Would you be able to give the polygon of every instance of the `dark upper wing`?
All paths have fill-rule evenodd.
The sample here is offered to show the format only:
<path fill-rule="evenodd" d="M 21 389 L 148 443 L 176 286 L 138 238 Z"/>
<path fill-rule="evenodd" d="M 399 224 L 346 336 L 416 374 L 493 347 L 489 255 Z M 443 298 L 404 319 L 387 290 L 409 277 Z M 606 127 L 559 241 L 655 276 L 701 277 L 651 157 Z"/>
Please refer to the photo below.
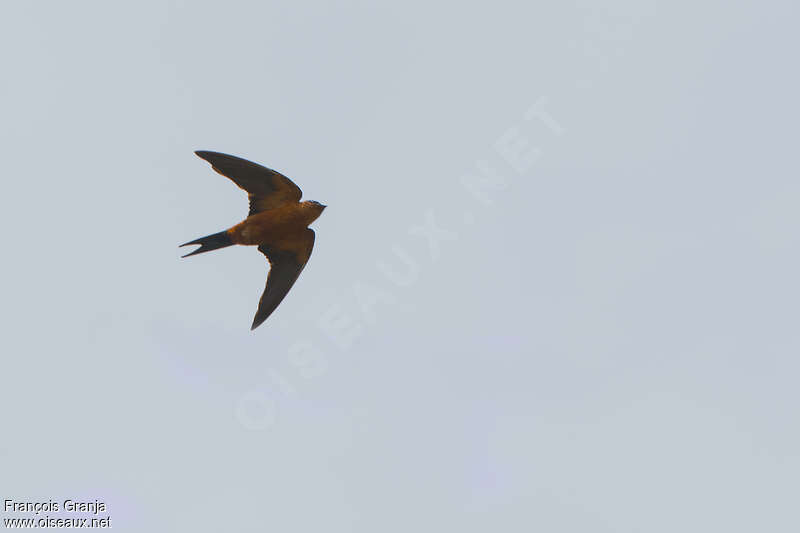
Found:
<path fill-rule="evenodd" d="M 248 193 L 250 204 L 249 216 L 259 212 L 274 208 L 289 202 L 296 202 L 300 200 L 302 192 L 290 179 L 278 172 L 241 158 L 221 153 L 208 151 L 196 151 L 195 154 L 210 163 L 215 171 L 229 178 L 237 185 Z"/>
<path fill-rule="evenodd" d="M 262 324 L 281 302 L 295 282 L 305 266 L 310 256 L 314 244 L 315 234 L 313 230 L 306 228 L 300 233 L 270 245 L 262 245 L 257 248 L 267 257 L 271 265 L 265 289 L 259 302 L 258 310 L 255 315 L 251 329 L 255 328 Z"/>

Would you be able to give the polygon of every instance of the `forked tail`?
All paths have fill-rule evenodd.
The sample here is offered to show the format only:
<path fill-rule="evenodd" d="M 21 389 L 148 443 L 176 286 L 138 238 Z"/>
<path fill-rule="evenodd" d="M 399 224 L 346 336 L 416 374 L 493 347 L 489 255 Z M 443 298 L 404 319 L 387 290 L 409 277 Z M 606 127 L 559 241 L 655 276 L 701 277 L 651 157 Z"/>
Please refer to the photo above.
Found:
<path fill-rule="evenodd" d="M 235 244 L 227 231 L 222 231 L 214 234 L 199 238 L 190 242 L 185 243 L 179 246 L 181 247 L 189 245 L 200 245 L 200 247 L 192 252 L 181 257 L 186 257 L 230 246 Z"/>

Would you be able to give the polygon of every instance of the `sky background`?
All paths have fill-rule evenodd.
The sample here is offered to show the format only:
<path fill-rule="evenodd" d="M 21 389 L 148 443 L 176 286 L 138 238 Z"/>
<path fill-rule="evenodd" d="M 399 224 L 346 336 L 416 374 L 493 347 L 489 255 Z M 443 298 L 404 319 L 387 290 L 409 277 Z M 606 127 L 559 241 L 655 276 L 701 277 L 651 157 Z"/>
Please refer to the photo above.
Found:
<path fill-rule="evenodd" d="M 798 51 L 797 1 L 565 2 L 5 2 L 0 12 L 3 248 L 0 497 L 20 501 L 102 500 L 116 531 L 361 532 L 797 532 L 800 467 L 799 314 Z M 178 244 L 230 227 L 246 216 L 245 194 L 191 153 L 198 148 L 232 153 L 280 170 L 329 209 L 313 225 L 318 237 L 310 262 L 281 307 L 254 333 L 248 330 L 266 279 L 267 263 L 254 249 L 238 247 L 181 260 Z"/>

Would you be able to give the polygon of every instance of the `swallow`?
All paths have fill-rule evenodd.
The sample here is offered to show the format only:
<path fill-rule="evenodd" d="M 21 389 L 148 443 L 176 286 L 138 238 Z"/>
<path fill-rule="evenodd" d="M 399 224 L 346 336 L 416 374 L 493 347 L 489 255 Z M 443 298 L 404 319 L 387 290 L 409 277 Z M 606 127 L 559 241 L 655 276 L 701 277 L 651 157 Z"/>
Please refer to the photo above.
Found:
<path fill-rule="evenodd" d="M 211 164 L 213 170 L 231 180 L 249 195 L 249 212 L 247 218 L 229 229 L 185 243 L 179 246 L 200 245 L 197 249 L 181 257 L 187 257 L 238 244 L 256 246 L 261 253 L 265 255 L 270 265 L 267 281 L 251 326 L 251 331 L 262 324 L 279 305 L 293 285 L 308 262 L 315 240 L 315 232 L 307 227 L 319 217 L 326 206 L 314 201 L 301 201 L 302 190 L 288 178 L 276 171 L 244 159 L 227 154 L 209 151 L 195 151 L 196 155 Z"/>

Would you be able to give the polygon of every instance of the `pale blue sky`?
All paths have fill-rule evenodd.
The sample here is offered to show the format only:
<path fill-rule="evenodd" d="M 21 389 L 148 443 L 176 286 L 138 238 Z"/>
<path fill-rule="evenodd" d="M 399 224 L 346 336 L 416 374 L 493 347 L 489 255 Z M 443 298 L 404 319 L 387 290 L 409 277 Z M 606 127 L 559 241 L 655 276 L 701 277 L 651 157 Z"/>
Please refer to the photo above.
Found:
<path fill-rule="evenodd" d="M 106 501 L 116 531 L 540 532 L 796 532 L 800 456 L 798 372 L 798 139 L 797 8 L 796 2 L 610 2 L 392 3 L 332 2 L 73 2 L 5 3 L 0 14 L 4 249 L 0 480 L 2 498 L 37 500 L 76 498 Z M 277 312 L 252 334 L 248 329 L 266 277 L 267 263 L 254 249 L 234 248 L 181 260 L 178 244 L 226 228 L 246 216 L 246 196 L 192 153 L 197 148 L 233 153 L 280 170 L 328 209 L 314 225 L 318 240 L 309 265 Z"/>

